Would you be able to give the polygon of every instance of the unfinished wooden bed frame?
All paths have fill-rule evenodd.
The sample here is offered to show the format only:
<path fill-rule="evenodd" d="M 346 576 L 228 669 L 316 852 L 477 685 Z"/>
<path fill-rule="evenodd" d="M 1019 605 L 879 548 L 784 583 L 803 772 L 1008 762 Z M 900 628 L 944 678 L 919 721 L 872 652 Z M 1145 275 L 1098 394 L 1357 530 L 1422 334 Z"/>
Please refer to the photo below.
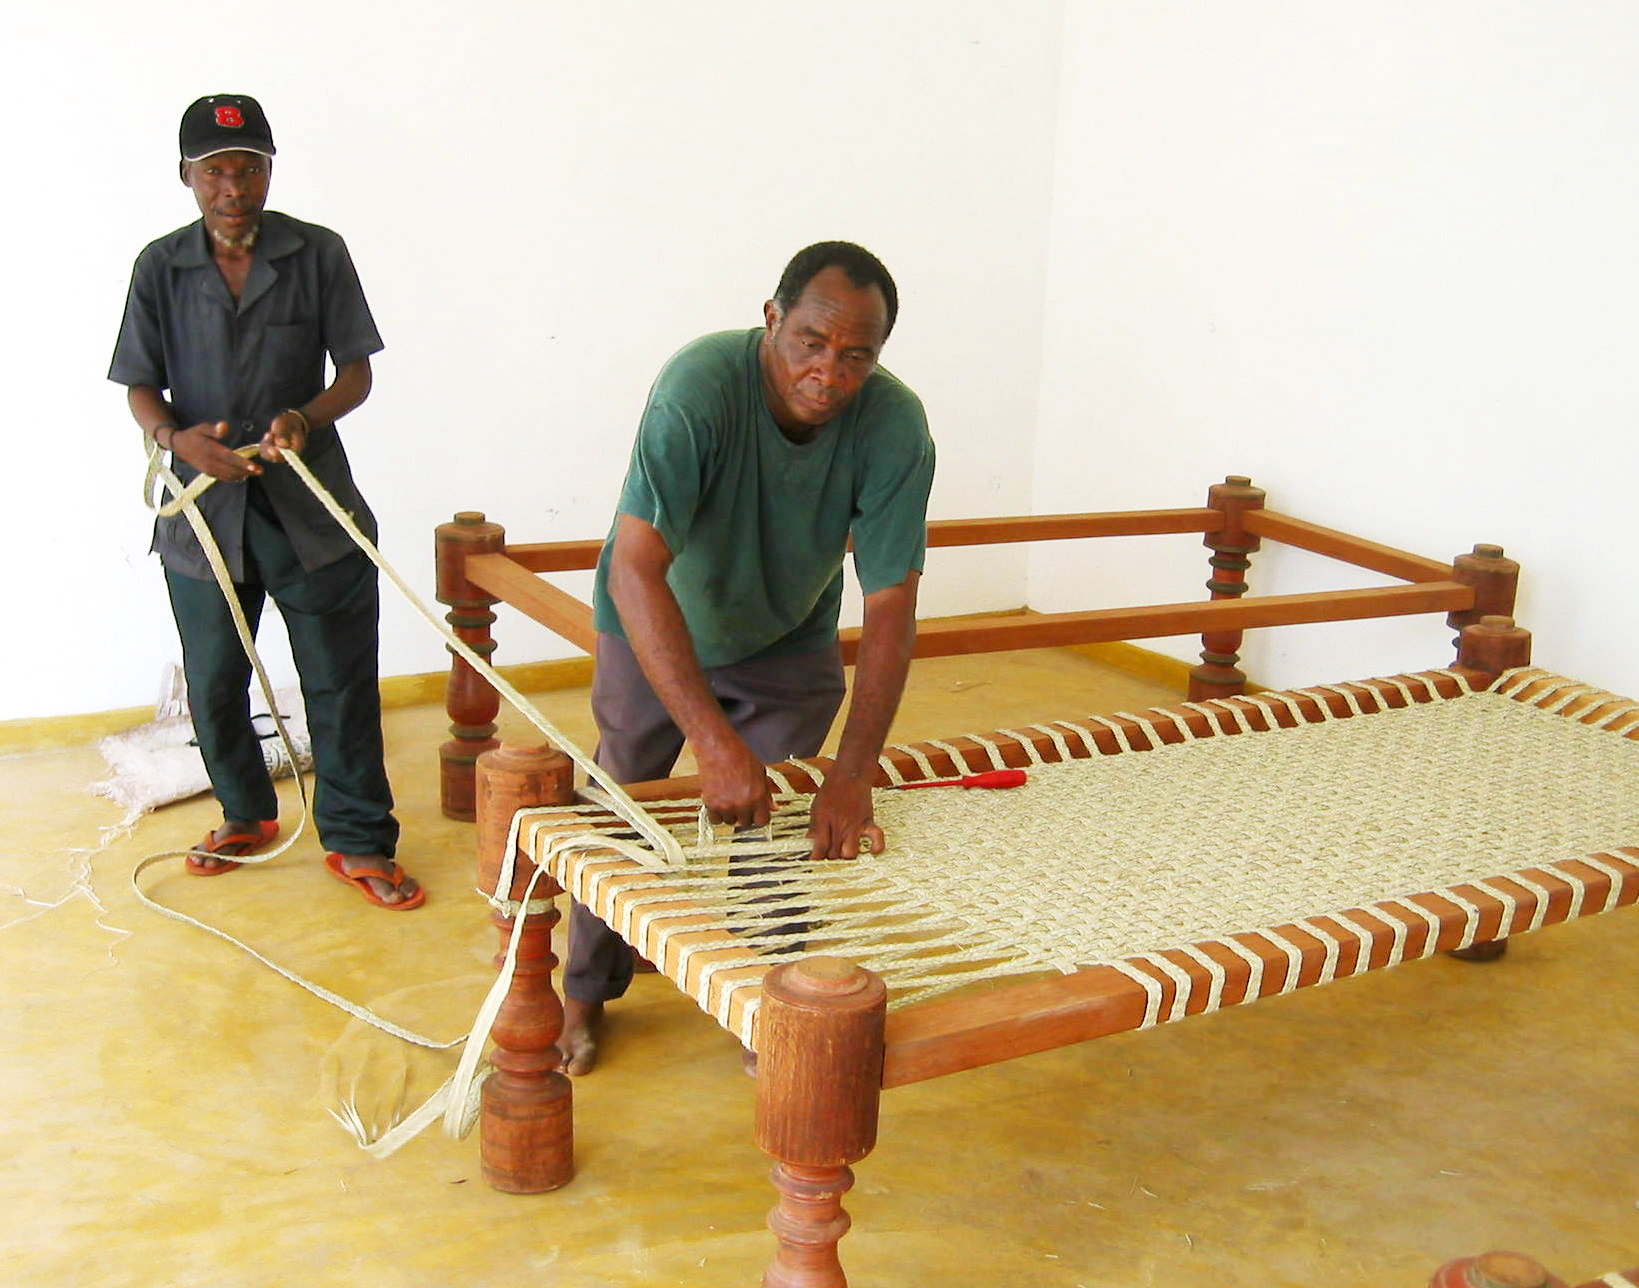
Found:
<path fill-rule="evenodd" d="M 830 956 L 781 961 L 763 974 L 755 1044 L 759 1056 L 755 1140 L 773 1159 L 778 1200 L 768 1220 L 778 1246 L 764 1283 L 786 1288 L 838 1288 L 846 1283 L 836 1248 L 850 1221 L 841 1204 L 856 1164 L 874 1146 L 880 1094 L 884 1089 L 1153 1023 L 1156 1009 L 1196 1015 L 1208 988 L 1200 962 L 1180 954 L 1157 991 L 1106 965 L 887 1010 L 884 983 L 854 963 Z M 920 632 L 915 653 L 922 657 L 1201 633 L 1203 662 L 1191 672 L 1191 702 L 1238 695 L 1247 683 L 1238 666 L 1243 631 L 1258 627 L 1441 612 L 1461 635 L 1455 667 L 1417 677 L 1437 697 L 1451 697 L 1465 679 L 1478 689 L 1529 660 L 1529 635 L 1510 620 L 1519 568 L 1495 546 L 1482 545 L 1446 564 L 1267 510 L 1249 479 L 1231 476 L 1198 508 L 930 523 L 930 547 L 1100 536 L 1200 532 L 1211 553 L 1210 601 L 934 624 Z M 1470 892 L 1457 901 L 1429 891 L 1408 923 L 1390 918 L 1343 949 L 1298 926 L 1277 927 L 1284 948 L 1253 945 L 1240 957 L 1215 951 L 1214 995 L 1231 1004 L 1441 951 L 1492 957 L 1511 934 L 1639 899 L 1639 851 L 1622 851 L 1563 880 L 1531 869 L 1531 893 L 1506 901 Z M 535 1193 L 562 1186 L 573 1173 L 570 1081 L 557 1069 L 563 1008 L 552 983 L 555 896 L 571 876 L 542 872 L 529 912 L 491 915 L 505 947 L 520 919 L 516 974 L 493 1030 L 495 1073 L 484 1082 L 481 1139 L 485 1177 L 504 1192 Z M 574 800 L 574 763 L 552 747 L 495 746 L 496 694 L 463 660 L 455 658 L 447 691 L 452 738 L 441 750 L 443 806 L 448 816 L 476 819 L 480 886 L 493 891 L 500 880 L 516 810 Z M 438 591 L 458 635 L 486 657 L 494 649 L 492 605 L 501 599 L 589 651 L 594 639 L 590 608 L 541 580 L 537 573 L 594 567 L 599 541 L 507 546 L 502 528 L 469 512 L 438 528 Z M 1267 538 L 1399 579 L 1389 588 L 1261 597 L 1246 594 L 1249 557 Z M 1287 702 L 1382 710 L 1406 704 L 1404 690 L 1361 684 L 1348 696 L 1299 691 L 1280 696 Z M 1156 725 L 1118 719 L 1099 737 L 1098 755 L 1155 745 Z M 1234 732 L 1198 707 L 1168 709 L 1177 726 L 1209 736 Z M 693 779 L 629 787 L 638 800 L 675 799 L 698 789 Z M 965 772 L 984 763 L 957 763 L 942 744 L 919 744 L 935 773 Z M 688 992 L 667 942 L 633 944 Z M 510 900 L 521 901 L 535 866 L 525 844 L 518 844 Z M 799 792 L 813 778 L 798 761 L 778 768 Z M 1024 764 L 1024 750 L 993 733 L 1010 763 Z M 909 779 L 924 774 L 907 756 L 897 767 Z M 608 908 L 594 908 L 614 925 L 619 881 Z M 857 637 L 848 633 L 843 648 L 850 661 Z"/>
<path fill-rule="evenodd" d="M 944 620 L 919 624 L 913 656 L 930 657 L 1201 634 L 1201 662 L 1191 670 L 1190 700 L 1240 694 L 1247 681 L 1238 666 L 1243 631 L 1254 628 L 1444 612 L 1454 631 L 1490 615 L 1512 616 L 1519 570 L 1498 545 L 1481 544 L 1447 564 L 1266 509 L 1264 492 L 1241 475 L 1209 488 L 1205 507 L 938 521 L 928 523 L 927 545 L 934 548 L 1119 536 L 1202 533 L 1210 554 L 1209 601 L 1047 614 L 1024 612 L 975 620 Z M 589 654 L 595 647 L 592 607 L 542 578 L 541 574 L 595 569 L 603 539 L 508 545 L 503 527 L 470 510 L 435 529 L 437 596 L 456 635 L 487 660 L 495 652 L 493 605 L 502 601 Z M 445 694 L 451 737 L 440 749 L 442 810 L 449 818 L 473 820 L 473 773 L 478 756 L 494 747 L 500 696 L 454 652 Z M 1275 596 L 1247 596 L 1249 560 L 1266 539 L 1397 579 L 1402 585 Z M 844 662 L 851 665 L 858 649 L 858 629 L 840 631 Z"/>

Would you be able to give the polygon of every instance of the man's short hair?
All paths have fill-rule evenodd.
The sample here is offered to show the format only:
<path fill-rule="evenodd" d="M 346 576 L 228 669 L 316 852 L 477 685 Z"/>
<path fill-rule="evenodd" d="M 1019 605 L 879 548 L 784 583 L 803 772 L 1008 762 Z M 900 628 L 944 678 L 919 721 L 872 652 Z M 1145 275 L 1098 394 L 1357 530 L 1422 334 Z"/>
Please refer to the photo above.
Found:
<path fill-rule="evenodd" d="M 883 340 L 891 333 L 897 316 L 898 302 L 897 288 L 887 269 L 873 254 L 857 244 L 844 241 L 827 241 L 811 245 L 797 253 L 787 265 L 772 297 L 783 313 L 788 313 L 796 304 L 812 278 L 827 268 L 841 268 L 855 287 L 877 286 L 883 295 L 886 307 L 886 321 Z"/>

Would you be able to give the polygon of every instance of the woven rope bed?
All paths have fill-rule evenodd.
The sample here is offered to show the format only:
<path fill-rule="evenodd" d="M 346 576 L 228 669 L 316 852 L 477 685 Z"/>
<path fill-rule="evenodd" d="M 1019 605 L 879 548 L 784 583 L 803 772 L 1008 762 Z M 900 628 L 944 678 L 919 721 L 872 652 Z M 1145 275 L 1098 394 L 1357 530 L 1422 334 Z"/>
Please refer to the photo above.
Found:
<path fill-rule="evenodd" d="M 774 767 L 782 808 L 767 832 L 718 837 L 702 826 L 697 800 L 663 794 L 646 805 L 680 843 L 680 865 L 638 844 L 631 826 L 593 800 L 520 811 L 514 819 L 517 867 L 538 869 L 597 913 L 718 1022 L 759 1053 L 757 1143 L 775 1159 L 777 1259 L 766 1284 L 841 1284 L 835 1245 L 849 1223 L 840 1200 L 873 1140 L 882 1089 L 1082 1040 L 1176 1020 L 1444 952 L 1496 948 L 1512 936 L 1639 902 L 1639 703 L 1545 671 L 1518 667 L 1478 690 L 1463 671 L 1439 671 L 1044 724 L 887 750 L 876 814 L 891 839 L 889 851 L 850 863 L 807 862 L 805 803 L 825 772 L 823 760 Z M 549 991 L 551 907 L 515 905 L 497 910 L 499 923 L 539 922 L 532 996 L 517 995 L 515 1025 L 540 1014 Z M 1012 791 L 892 791 L 895 783 L 1022 765 L 1029 781 Z M 498 1050 L 484 1118 L 515 1134 L 531 1067 L 507 1089 L 509 1054 Z M 524 1131 L 496 1168 L 514 1167 L 533 1150 Z"/>
<path fill-rule="evenodd" d="M 453 660 L 446 696 L 451 738 L 440 749 L 443 812 L 478 822 L 479 883 L 503 942 L 491 1075 L 482 1083 L 483 1174 L 495 1188 L 530 1194 L 566 1184 L 573 1174 L 571 1083 L 556 1069 L 563 1010 L 552 984 L 559 891 L 580 899 L 758 1057 L 755 1141 L 773 1160 L 775 1258 L 763 1282 L 782 1288 L 839 1288 L 851 1167 L 873 1149 L 882 1090 L 1083 1040 L 1180 1019 L 1448 951 L 1479 960 L 1501 954 L 1510 936 L 1639 901 L 1639 704 L 1528 666 L 1530 637 L 1511 620 L 1519 567 L 1489 544 L 1443 563 L 1263 508 L 1263 491 L 1232 475 L 1195 508 L 930 523 L 930 547 L 1196 532 L 1211 552 L 1210 601 L 919 624 L 916 657 L 1201 634 L 1203 662 L 1190 670 L 1190 702 L 1164 710 L 1078 718 L 888 749 L 880 763 L 875 811 L 890 848 L 849 863 L 809 864 L 806 805 L 828 769 L 823 759 L 771 767 L 781 809 L 767 831 L 732 836 L 706 828 L 691 780 L 575 790 L 572 758 L 550 747 L 496 746 L 497 691 L 464 652 Z M 439 593 L 459 640 L 487 659 L 496 602 L 504 602 L 589 652 L 595 639 L 590 608 L 544 578 L 595 563 L 597 541 L 515 545 L 479 512 L 463 512 L 437 530 Z M 1245 629 L 1434 612 L 1461 634 L 1454 669 L 1248 697 L 1238 655 Z M 1288 595 L 1247 595 L 1248 558 L 1265 540 L 1299 548 L 1404 584 Z M 1027 784 L 1007 792 L 893 791 L 898 783 L 1023 767 Z"/>
<path fill-rule="evenodd" d="M 525 814 L 522 845 L 538 862 L 746 1045 L 756 1046 L 758 990 L 765 971 L 794 953 L 839 955 L 882 976 L 894 1009 L 989 978 L 1112 967 L 1145 991 L 1144 1025 L 1297 987 L 1298 970 L 1264 968 L 1271 951 L 1295 966 L 1316 940 L 1325 947 L 1318 983 L 1436 951 L 1440 901 L 1462 918 L 1460 944 L 1540 927 L 1548 918 L 1602 912 L 1634 899 L 1639 870 L 1639 705 L 1558 676 L 1522 670 L 1477 693 L 1453 672 L 1186 705 L 1177 711 L 1074 721 L 889 751 L 883 775 L 902 782 L 905 759 L 928 778 L 1007 765 L 1028 765 L 1029 783 L 1018 791 L 882 791 L 876 810 L 892 848 L 854 863 L 807 863 L 805 795 L 824 770 L 797 762 L 778 777 L 786 789 L 772 834 L 701 841 L 697 801 L 649 803 L 683 844 L 685 867 L 644 861 L 627 824 L 592 803 Z M 1225 954 L 1245 968 L 1246 982 L 1228 993 Z"/>

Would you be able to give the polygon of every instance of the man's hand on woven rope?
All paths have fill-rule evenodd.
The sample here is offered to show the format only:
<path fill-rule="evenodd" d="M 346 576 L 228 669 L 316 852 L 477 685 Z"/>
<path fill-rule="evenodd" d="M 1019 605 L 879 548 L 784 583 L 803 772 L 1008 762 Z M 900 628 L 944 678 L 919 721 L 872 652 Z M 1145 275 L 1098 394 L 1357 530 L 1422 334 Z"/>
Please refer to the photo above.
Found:
<path fill-rule="evenodd" d="M 282 449 L 288 448 L 300 454 L 305 451 L 309 428 L 300 413 L 287 410 L 274 417 L 260 443 L 260 456 L 267 461 L 277 463 L 283 460 Z"/>
<path fill-rule="evenodd" d="M 262 472 L 261 464 L 223 445 L 221 441 L 231 432 L 228 422 L 202 422 L 176 432 L 170 440 L 171 451 L 199 471 L 221 482 L 241 482 Z"/>
<path fill-rule="evenodd" d="M 860 852 L 862 839 L 870 853 L 880 853 L 886 848 L 884 834 L 874 821 L 870 778 L 847 775 L 833 768 L 824 781 L 812 804 L 807 835 L 812 840 L 811 859 L 856 859 Z"/>
<path fill-rule="evenodd" d="M 761 827 L 768 823 L 773 810 L 772 791 L 761 760 L 737 737 L 731 735 L 719 744 L 697 746 L 696 755 L 700 777 L 702 802 L 712 823 L 727 823 L 739 827 Z"/>

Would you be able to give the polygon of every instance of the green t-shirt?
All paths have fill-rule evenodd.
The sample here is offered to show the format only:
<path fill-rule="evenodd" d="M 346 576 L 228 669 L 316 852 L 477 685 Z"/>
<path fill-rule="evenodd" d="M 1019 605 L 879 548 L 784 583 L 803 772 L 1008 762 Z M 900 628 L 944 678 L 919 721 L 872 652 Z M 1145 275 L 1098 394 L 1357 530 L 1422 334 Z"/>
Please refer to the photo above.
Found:
<path fill-rule="evenodd" d="M 670 358 L 650 391 L 616 513 L 644 519 L 658 531 L 673 555 L 667 581 L 680 604 L 699 663 L 708 668 L 760 657 L 816 651 L 835 640 L 842 585 L 842 561 L 852 535 L 856 573 L 865 594 L 899 583 L 912 570 L 921 571 L 925 550 L 925 516 L 936 456 L 917 395 L 883 369 L 874 372 L 848 407 L 806 444 L 791 443 L 779 429 L 765 403 L 757 351 L 763 328 L 706 335 Z M 594 596 L 596 629 L 624 637 L 617 610 L 606 592 L 613 528 L 598 566 Z"/>

